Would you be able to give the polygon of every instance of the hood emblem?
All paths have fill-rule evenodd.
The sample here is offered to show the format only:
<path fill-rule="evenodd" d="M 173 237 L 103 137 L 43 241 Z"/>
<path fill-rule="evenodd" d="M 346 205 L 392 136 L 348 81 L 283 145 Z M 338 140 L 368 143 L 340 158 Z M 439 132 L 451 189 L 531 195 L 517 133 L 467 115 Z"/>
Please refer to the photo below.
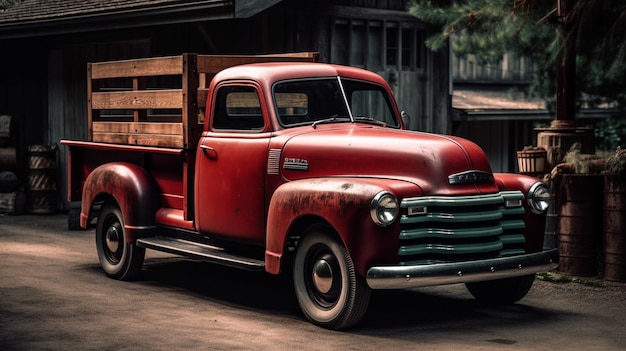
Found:
<path fill-rule="evenodd" d="M 467 171 L 450 175 L 448 176 L 449 184 L 454 184 L 477 183 L 475 182 L 482 183 L 490 183 L 494 181 L 492 173 L 481 171 L 473 170 L 469 170 L 471 171 Z"/>
<path fill-rule="evenodd" d="M 308 171 L 308 160 L 295 158 L 285 158 L 284 160 L 283 169 L 289 170 L 293 170 Z"/>

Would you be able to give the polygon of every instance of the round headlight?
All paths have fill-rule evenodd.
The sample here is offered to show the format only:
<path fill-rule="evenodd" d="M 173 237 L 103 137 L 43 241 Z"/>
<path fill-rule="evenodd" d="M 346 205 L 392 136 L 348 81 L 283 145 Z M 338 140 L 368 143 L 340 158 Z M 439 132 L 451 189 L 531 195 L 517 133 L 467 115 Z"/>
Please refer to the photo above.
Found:
<path fill-rule="evenodd" d="M 545 213 L 548 209 L 552 202 L 550 193 L 547 187 L 544 183 L 539 182 L 536 183 L 530 188 L 528 196 L 528 203 L 531 209 L 535 213 L 540 214 Z"/>
<path fill-rule="evenodd" d="M 370 212 L 372 219 L 376 224 L 380 226 L 385 227 L 389 225 L 394 222 L 397 217 L 399 213 L 399 205 L 397 200 L 395 196 L 390 193 L 386 191 L 382 191 L 373 198 L 371 202 L 371 208 Z"/>

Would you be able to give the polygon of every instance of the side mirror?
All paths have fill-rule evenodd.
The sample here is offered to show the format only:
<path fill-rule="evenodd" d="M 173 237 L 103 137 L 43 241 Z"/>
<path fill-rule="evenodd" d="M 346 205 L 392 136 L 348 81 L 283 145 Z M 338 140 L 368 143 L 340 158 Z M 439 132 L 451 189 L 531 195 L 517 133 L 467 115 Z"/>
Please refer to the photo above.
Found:
<path fill-rule="evenodd" d="M 405 129 L 409 130 L 410 128 L 410 116 L 405 111 L 401 111 L 401 117 L 403 121 L 405 128 Z"/>

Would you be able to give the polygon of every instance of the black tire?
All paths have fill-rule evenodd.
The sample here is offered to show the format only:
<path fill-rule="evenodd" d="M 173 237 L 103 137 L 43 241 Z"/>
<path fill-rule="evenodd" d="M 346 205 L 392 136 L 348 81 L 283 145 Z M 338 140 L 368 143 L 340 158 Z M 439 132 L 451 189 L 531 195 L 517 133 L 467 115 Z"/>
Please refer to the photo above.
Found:
<path fill-rule="evenodd" d="M 124 220 L 121 211 L 117 205 L 111 204 L 105 204 L 102 208 L 99 214 L 96 230 L 96 245 L 100 263 L 107 276 L 121 280 L 131 280 L 138 276 L 141 270 L 143 264 L 145 253 L 145 249 L 132 244 L 127 243 L 124 239 Z"/>
<path fill-rule="evenodd" d="M 314 225 L 307 230 L 297 247 L 294 262 L 293 271 L 294 287 L 299 304 L 305 316 L 313 323 L 325 328 L 337 330 L 348 328 L 359 322 L 364 316 L 368 306 L 371 292 L 363 277 L 356 272 L 351 258 L 344 245 L 331 237 L 332 230 L 328 226 L 322 225 Z"/>
<path fill-rule="evenodd" d="M 512 304 L 522 299 L 529 291 L 533 284 L 535 276 L 533 275 L 529 275 L 525 276 L 515 277 L 497 280 L 469 283 L 465 284 L 469 291 L 479 302 L 492 305 L 501 305 Z"/>
<path fill-rule="evenodd" d="M 82 229 L 80 225 L 80 217 L 81 209 L 79 208 L 70 208 L 68 212 L 68 230 L 74 231 L 75 230 L 80 230 Z"/>

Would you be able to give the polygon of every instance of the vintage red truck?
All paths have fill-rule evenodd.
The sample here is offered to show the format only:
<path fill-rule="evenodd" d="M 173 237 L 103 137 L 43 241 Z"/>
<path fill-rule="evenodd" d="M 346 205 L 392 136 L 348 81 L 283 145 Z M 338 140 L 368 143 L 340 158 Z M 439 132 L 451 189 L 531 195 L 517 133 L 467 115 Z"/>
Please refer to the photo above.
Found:
<path fill-rule="evenodd" d="M 88 68 L 88 141 L 62 141 L 69 151 L 68 170 L 69 201 L 80 204 L 80 226 L 87 229 L 94 222 L 99 260 L 108 277 L 129 280 L 140 274 L 146 249 L 160 250 L 204 261 L 273 274 L 292 273 L 296 295 L 304 315 L 315 324 L 332 329 L 350 328 L 365 315 L 372 289 L 399 289 L 464 282 L 475 298 L 494 303 L 513 303 L 524 297 L 531 287 L 536 272 L 555 269 L 559 259 L 555 248 L 543 248 L 545 217 L 551 199 L 547 187 L 536 178 L 515 174 L 493 173 L 484 152 L 474 143 L 457 137 L 406 130 L 389 85 L 379 75 L 362 69 L 314 62 L 317 57 L 314 53 L 258 56 L 210 56 L 193 54 L 90 64 Z"/>

